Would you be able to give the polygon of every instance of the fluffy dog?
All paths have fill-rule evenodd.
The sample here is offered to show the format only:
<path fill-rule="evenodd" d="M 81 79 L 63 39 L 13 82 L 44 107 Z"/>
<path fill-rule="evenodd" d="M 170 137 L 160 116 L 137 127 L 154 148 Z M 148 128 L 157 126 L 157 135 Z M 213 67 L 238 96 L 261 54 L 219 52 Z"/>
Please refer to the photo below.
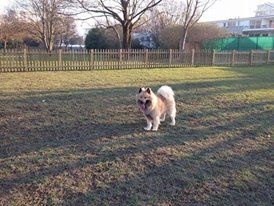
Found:
<path fill-rule="evenodd" d="M 137 104 L 139 108 L 143 113 L 145 117 L 147 122 L 147 126 L 143 129 L 147 130 L 150 130 L 157 131 L 159 126 L 160 122 L 164 121 L 165 119 L 166 114 L 170 116 L 171 120 L 170 126 L 171 125 L 175 125 L 176 108 L 175 104 L 174 93 L 171 87 L 167 86 L 163 86 L 158 89 L 157 94 L 154 94 L 151 88 L 147 88 L 143 87 L 139 89 L 139 92 L 136 97 L 137 99 Z"/>

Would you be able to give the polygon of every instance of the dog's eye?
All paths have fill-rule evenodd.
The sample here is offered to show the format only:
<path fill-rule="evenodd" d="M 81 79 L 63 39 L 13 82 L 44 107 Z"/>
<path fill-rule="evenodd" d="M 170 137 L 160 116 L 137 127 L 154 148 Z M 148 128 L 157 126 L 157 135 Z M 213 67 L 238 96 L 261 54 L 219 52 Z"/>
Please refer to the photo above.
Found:
<path fill-rule="evenodd" d="M 146 104 L 151 104 L 151 100 L 146 100 Z"/>
<path fill-rule="evenodd" d="M 144 103 L 140 100 L 138 100 L 138 103 L 140 104 Z"/>

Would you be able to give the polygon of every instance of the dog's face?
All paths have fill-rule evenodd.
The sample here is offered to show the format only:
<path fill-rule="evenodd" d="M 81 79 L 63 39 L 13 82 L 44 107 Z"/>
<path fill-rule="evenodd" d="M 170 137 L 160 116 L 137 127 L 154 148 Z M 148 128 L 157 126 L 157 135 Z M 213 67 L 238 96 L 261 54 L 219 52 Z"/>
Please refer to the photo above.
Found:
<path fill-rule="evenodd" d="M 148 111 L 152 105 L 152 99 L 153 101 L 152 94 L 152 90 L 149 88 L 145 88 L 143 87 L 139 89 L 139 93 L 137 95 L 137 103 L 139 108 L 143 111 Z"/>

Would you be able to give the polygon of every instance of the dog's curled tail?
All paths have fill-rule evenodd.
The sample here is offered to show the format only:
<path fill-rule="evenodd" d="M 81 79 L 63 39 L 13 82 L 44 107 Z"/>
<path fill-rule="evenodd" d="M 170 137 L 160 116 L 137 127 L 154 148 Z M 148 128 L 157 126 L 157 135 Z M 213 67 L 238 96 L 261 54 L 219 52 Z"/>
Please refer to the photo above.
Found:
<path fill-rule="evenodd" d="M 171 87 L 169 86 L 162 86 L 158 89 L 157 94 L 163 96 L 166 100 L 173 101 L 174 99 L 174 95 L 175 95 Z"/>

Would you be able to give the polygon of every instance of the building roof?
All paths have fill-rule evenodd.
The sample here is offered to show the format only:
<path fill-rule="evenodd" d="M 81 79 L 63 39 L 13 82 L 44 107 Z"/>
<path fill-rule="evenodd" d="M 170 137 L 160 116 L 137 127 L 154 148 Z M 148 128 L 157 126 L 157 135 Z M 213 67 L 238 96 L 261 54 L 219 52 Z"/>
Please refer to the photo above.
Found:
<path fill-rule="evenodd" d="M 246 28 L 243 29 L 244 32 L 251 31 L 259 31 L 257 32 L 266 31 L 274 31 L 274 28 L 254 28 L 252 29 Z"/>
<path fill-rule="evenodd" d="M 223 20 L 209 21 L 203 23 L 217 23 L 231 21 L 240 21 L 249 20 L 253 20 L 268 19 L 274 19 L 274 15 L 269 15 L 265 16 L 260 16 L 252 17 L 236 18 Z"/>

